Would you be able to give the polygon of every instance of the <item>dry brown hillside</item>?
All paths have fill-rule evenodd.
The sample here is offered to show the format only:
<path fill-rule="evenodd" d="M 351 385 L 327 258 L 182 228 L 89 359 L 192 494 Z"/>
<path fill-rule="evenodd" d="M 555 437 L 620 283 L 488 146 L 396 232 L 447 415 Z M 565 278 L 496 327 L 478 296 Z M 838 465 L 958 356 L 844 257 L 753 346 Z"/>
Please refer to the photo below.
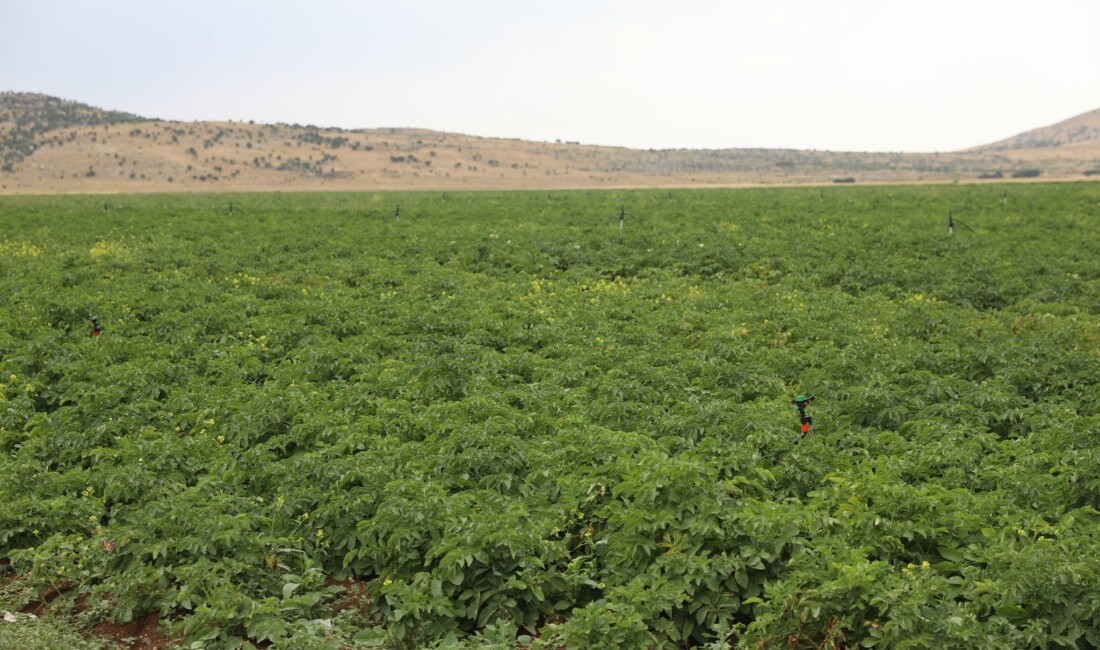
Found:
<path fill-rule="evenodd" d="M 41 95 L 0 92 L 0 192 L 56 192 L 488 189 L 526 189 L 830 183 L 835 182 L 904 182 L 969 180 L 984 177 L 1010 177 L 1019 170 L 1038 169 L 1043 178 L 1081 178 L 1085 172 L 1100 168 L 1100 139 L 1084 139 L 1078 127 L 1063 127 L 1059 134 L 1067 143 L 1040 146 L 1042 135 L 1032 138 L 1036 146 L 1016 147 L 994 145 L 960 152 L 931 154 L 869 153 L 760 149 L 695 150 L 642 150 L 581 144 L 488 138 L 415 129 L 375 129 L 347 130 L 296 125 L 229 122 L 174 122 L 148 119 Z"/>
<path fill-rule="evenodd" d="M 978 150 L 1001 151 L 1028 149 L 1048 149 L 1085 146 L 1100 151 L 1100 108 L 1057 123 L 1052 125 L 1031 130 L 1004 140 L 977 148 Z"/>

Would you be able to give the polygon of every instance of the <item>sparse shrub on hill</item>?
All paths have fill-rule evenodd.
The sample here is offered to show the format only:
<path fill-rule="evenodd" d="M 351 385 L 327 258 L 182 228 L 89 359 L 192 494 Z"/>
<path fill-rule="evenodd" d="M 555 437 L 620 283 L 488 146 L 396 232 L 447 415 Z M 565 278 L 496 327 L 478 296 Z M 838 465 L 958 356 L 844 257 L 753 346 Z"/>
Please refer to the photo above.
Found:
<path fill-rule="evenodd" d="M 0 131 L 0 159 L 6 167 L 5 171 L 11 171 L 14 165 L 36 151 L 39 145 L 39 138 L 50 131 L 81 126 L 93 126 L 145 121 L 147 119 L 128 113 L 98 109 L 84 104 L 33 93 L 0 92 L 0 108 L 9 118 L 13 125 L 5 131 Z"/>

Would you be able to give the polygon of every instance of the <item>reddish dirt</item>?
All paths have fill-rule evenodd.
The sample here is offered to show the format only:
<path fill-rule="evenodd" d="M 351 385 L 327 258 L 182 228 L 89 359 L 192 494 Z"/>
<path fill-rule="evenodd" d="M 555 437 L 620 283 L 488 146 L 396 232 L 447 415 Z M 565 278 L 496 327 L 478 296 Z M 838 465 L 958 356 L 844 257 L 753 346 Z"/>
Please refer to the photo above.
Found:
<path fill-rule="evenodd" d="M 48 587 L 40 596 L 37 600 L 33 601 L 21 609 L 22 613 L 32 614 L 36 616 L 41 616 L 56 599 L 63 593 L 71 589 L 73 585 L 67 582 L 63 582 L 58 585 Z"/>
<path fill-rule="evenodd" d="M 182 638 L 170 639 L 160 631 L 160 614 L 155 612 L 137 618 L 129 623 L 120 625 L 112 622 L 103 622 L 92 628 L 90 632 L 93 636 L 114 641 L 121 647 L 144 650 L 162 650 L 182 644 Z M 21 613 L 32 614 L 39 617 L 50 614 L 51 608 L 59 597 L 73 587 L 71 583 L 64 582 L 57 586 L 48 587 L 37 599 L 21 609 Z M 71 613 L 83 612 L 85 597 L 82 595 L 75 600 Z M 17 576 L 4 576 L 4 582 L 16 580 Z"/>
<path fill-rule="evenodd" d="M 354 610 L 364 617 L 368 615 L 373 608 L 373 604 L 367 592 L 367 585 L 372 581 L 368 579 L 361 579 L 350 576 L 340 581 L 330 577 L 326 581 L 326 586 L 340 585 L 346 590 L 337 596 L 334 606 L 334 611 L 338 613 L 348 610 Z"/>
<path fill-rule="evenodd" d="M 104 639 L 108 639 L 129 650 L 164 650 L 182 645 L 183 637 L 171 638 L 162 633 L 160 613 L 154 612 L 137 618 L 127 624 L 117 624 L 109 621 L 100 623 L 91 629 L 91 635 Z M 351 609 L 366 617 L 373 610 L 373 603 L 366 590 L 373 578 L 348 577 L 341 580 L 327 578 L 327 586 L 339 585 L 345 589 L 334 601 L 334 610 L 337 613 Z M 48 613 L 57 598 L 74 586 L 69 583 L 63 583 L 56 587 L 49 587 L 33 602 L 23 608 L 21 612 L 41 616 Z M 84 598 L 80 596 L 73 605 L 76 612 L 82 610 Z M 0 580 L 7 582 L 17 579 L 15 575 L 0 575 Z M 270 644 L 260 643 L 257 647 L 266 648 Z"/>
<path fill-rule="evenodd" d="M 160 630 L 160 614 L 155 612 L 138 618 L 126 624 L 117 624 L 110 622 L 104 622 L 97 625 L 92 629 L 92 634 L 101 638 L 108 638 L 126 647 L 133 649 L 150 649 L 161 650 L 168 647 L 173 641 L 163 635 Z M 173 643 L 179 643 L 179 638 Z"/>

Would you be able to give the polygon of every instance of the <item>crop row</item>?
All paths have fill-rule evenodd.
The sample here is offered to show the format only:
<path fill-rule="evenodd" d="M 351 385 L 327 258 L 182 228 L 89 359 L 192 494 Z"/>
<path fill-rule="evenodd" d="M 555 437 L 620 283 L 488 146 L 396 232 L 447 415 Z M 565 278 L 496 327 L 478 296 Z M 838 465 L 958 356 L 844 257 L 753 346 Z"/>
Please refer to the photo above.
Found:
<path fill-rule="evenodd" d="M 548 647 L 841 646 L 1093 647 L 1100 644 L 1100 455 L 1100 263 L 1095 255 L 1100 194 L 1095 183 L 997 187 L 849 188 L 690 192 L 218 196 L 25 197 L 0 199 L 0 503 L 0 556 L 10 559 L 26 606 L 50 586 L 81 602 L 86 619 L 125 622 L 154 611 L 173 621 L 188 643 L 222 648 L 269 641 L 281 647 L 544 645 Z M 814 393 L 815 434 L 800 439 L 792 397 Z M 347 585 L 363 587 L 366 606 L 352 607 Z M 971 227 L 949 235 L 948 212 Z"/>

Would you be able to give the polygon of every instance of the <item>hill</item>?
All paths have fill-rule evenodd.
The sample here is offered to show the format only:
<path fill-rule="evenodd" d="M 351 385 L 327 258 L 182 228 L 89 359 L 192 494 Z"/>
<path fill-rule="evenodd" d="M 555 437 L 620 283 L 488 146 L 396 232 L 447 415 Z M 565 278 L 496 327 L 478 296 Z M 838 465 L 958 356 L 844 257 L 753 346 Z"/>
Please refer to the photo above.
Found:
<path fill-rule="evenodd" d="M 1064 128 L 1065 138 L 1078 138 L 1067 145 L 1047 144 L 1037 135 L 1031 147 L 990 146 L 952 153 L 869 153 L 773 149 L 645 150 L 559 142 L 534 142 L 402 128 L 344 130 L 307 125 L 230 122 L 173 122 L 110 111 L 40 94 L 0 92 L 0 193 L 195 191 L 533 189 L 763 185 L 845 182 L 905 183 L 1009 177 L 1021 170 L 1036 169 L 1046 178 L 1073 178 L 1100 166 L 1100 139 L 1081 139 L 1083 131 Z"/>
<path fill-rule="evenodd" d="M 1052 125 L 1031 130 L 995 143 L 979 147 L 978 151 L 1005 151 L 1031 149 L 1045 149 L 1080 146 L 1084 145 L 1100 151 L 1100 108 L 1057 123 Z"/>
<path fill-rule="evenodd" d="M 81 103 L 33 93 L 1 93 L 0 99 L 0 161 L 5 172 L 14 171 L 14 165 L 35 152 L 43 143 L 56 140 L 58 144 L 62 142 L 57 132 L 67 128 L 83 127 L 145 121 L 141 117 L 128 113 L 99 109 Z"/>

